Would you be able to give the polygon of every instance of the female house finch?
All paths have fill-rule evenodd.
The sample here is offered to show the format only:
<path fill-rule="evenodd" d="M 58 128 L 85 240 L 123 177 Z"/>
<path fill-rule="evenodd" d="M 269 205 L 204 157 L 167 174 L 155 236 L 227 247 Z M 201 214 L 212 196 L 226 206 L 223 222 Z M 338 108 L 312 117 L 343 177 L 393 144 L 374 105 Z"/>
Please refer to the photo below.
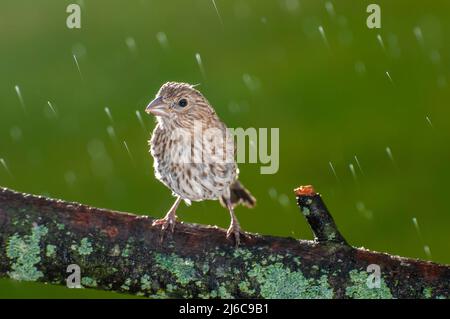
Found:
<path fill-rule="evenodd" d="M 191 201 L 214 200 L 219 200 L 224 207 L 228 209 L 231 217 L 231 222 L 227 232 L 227 238 L 233 235 L 238 246 L 242 232 L 234 211 L 235 206 L 240 203 L 252 208 L 255 204 L 255 198 L 238 182 L 238 168 L 234 159 L 235 147 L 233 139 L 225 124 L 219 118 L 205 97 L 191 85 L 184 83 L 168 82 L 161 87 L 155 98 L 146 108 L 146 112 L 156 116 L 157 122 L 150 141 L 150 150 L 154 160 L 155 177 L 171 190 L 176 198 L 174 203 L 164 218 L 155 221 L 152 225 L 161 225 L 163 231 L 170 227 L 173 233 L 176 219 L 176 210 L 182 199 L 189 205 Z"/>

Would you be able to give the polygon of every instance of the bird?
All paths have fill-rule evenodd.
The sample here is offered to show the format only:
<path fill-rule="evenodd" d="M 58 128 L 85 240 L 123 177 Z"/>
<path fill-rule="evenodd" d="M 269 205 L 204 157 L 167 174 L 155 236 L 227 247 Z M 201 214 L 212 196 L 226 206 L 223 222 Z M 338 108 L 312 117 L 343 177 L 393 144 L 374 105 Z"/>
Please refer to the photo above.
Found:
<path fill-rule="evenodd" d="M 235 160 L 236 147 L 231 132 L 221 120 L 212 106 L 195 85 L 178 82 L 167 82 L 161 86 L 155 97 L 146 107 L 145 112 L 156 117 L 156 125 L 149 140 L 150 152 L 153 158 L 153 165 L 156 178 L 172 191 L 175 201 L 165 216 L 154 221 L 152 226 L 161 226 L 163 236 L 167 228 L 173 233 L 177 218 L 176 212 L 179 205 L 182 200 L 189 206 L 192 201 L 217 200 L 229 211 L 231 222 L 226 234 L 227 239 L 234 240 L 236 247 L 239 246 L 241 236 L 248 236 L 241 228 L 235 213 L 235 207 L 239 204 L 252 208 L 256 203 L 256 199 L 238 180 L 239 170 Z"/>

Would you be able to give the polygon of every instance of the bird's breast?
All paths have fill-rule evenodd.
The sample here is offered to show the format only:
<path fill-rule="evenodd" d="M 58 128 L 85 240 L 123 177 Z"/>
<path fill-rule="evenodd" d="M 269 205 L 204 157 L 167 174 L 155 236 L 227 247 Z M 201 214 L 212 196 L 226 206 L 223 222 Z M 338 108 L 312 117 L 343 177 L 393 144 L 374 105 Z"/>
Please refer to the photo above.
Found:
<path fill-rule="evenodd" d="M 202 138 L 198 138 L 188 132 L 181 136 L 172 134 L 157 127 L 154 132 L 150 141 L 151 149 L 151 154 L 154 159 L 155 176 L 175 193 L 182 197 L 193 201 L 207 199 L 216 199 L 226 192 L 233 181 L 237 178 L 236 175 L 237 168 L 232 153 L 234 154 L 234 143 L 232 144 L 233 149 L 231 149 L 229 144 L 219 141 L 212 140 L 206 141 Z M 226 158 L 227 148 L 227 144 L 229 149 L 227 154 L 232 158 Z"/>

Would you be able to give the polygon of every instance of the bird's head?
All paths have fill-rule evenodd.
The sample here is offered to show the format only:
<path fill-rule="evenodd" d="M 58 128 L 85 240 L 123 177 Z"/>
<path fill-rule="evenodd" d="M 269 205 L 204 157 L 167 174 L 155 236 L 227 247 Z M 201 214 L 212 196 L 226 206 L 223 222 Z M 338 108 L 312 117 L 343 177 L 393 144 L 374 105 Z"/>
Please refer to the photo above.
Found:
<path fill-rule="evenodd" d="M 155 115 L 158 121 L 168 123 L 176 123 L 180 125 L 190 122 L 194 120 L 202 120 L 202 118 L 215 114 L 214 111 L 204 96 L 190 84 L 174 82 L 169 82 L 162 85 L 157 94 L 154 100 L 150 102 L 146 108 L 146 113 Z"/>

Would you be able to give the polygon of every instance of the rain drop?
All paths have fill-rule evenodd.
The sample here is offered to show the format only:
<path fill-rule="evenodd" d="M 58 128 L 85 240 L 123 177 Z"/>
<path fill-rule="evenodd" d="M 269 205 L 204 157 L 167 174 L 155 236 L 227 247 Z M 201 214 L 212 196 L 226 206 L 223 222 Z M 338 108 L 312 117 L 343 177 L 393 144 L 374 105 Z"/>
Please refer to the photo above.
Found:
<path fill-rule="evenodd" d="M 107 116 L 112 124 L 114 123 L 112 115 L 110 110 L 109 107 L 105 107 L 104 110 Z"/>
<path fill-rule="evenodd" d="M 17 85 L 16 84 L 15 89 L 16 93 L 18 97 L 20 103 L 24 111 L 26 111 L 25 105 L 21 91 L 19 86 Z"/>
<path fill-rule="evenodd" d="M 168 49 L 169 47 L 167 35 L 163 32 L 158 32 L 156 35 L 156 37 L 159 43 L 163 49 Z"/>
<path fill-rule="evenodd" d="M 78 61 L 77 57 L 74 53 L 73 55 L 73 58 L 79 74 L 81 79 L 83 79 L 83 78 L 80 67 Z"/>
<path fill-rule="evenodd" d="M 323 26 L 320 25 L 318 28 L 320 34 L 327 48 L 329 48 L 328 40 L 327 39 Z"/>
<path fill-rule="evenodd" d="M 5 162 L 4 158 L 0 158 L 0 163 L 1 165 L 10 177 L 13 178 L 13 176 L 7 164 L 6 165 L 6 160 Z"/>
<path fill-rule="evenodd" d="M 386 51 L 385 47 L 384 42 L 381 35 L 379 34 L 377 34 L 377 38 L 378 42 L 383 50 L 384 51 Z"/>
<path fill-rule="evenodd" d="M 127 143 L 124 139 L 123 144 L 131 161 L 134 166 L 134 160 L 129 148 Z"/>
<path fill-rule="evenodd" d="M 433 128 L 433 125 L 430 118 L 428 117 L 430 116 L 426 116 L 425 118 L 430 127 Z"/>
<path fill-rule="evenodd" d="M 22 131 L 19 126 L 15 126 L 10 129 L 10 135 L 12 140 L 16 142 L 20 140 L 21 139 L 23 134 L 22 135 Z"/>
<path fill-rule="evenodd" d="M 138 120 L 142 128 L 145 132 L 147 131 L 145 125 L 141 114 L 139 110 L 136 110 L 135 113 Z"/>
<path fill-rule="evenodd" d="M 390 74 L 387 70 L 385 73 L 391 83 L 394 84 L 394 83 Z"/>
<path fill-rule="evenodd" d="M 330 17 L 334 18 L 335 16 L 335 12 L 332 2 L 328 1 L 325 4 L 326 11 L 327 11 L 330 16 Z"/>
<path fill-rule="evenodd" d="M 125 40 L 125 42 L 127 46 L 131 53 L 133 53 L 133 54 L 137 52 L 137 47 L 135 39 L 132 37 L 127 37 Z"/>
<path fill-rule="evenodd" d="M 328 163 L 331 170 L 334 176 L 338 182 L 340 181 L 337 175 L 334 167 L 331 161 L 328 162 L 330 163 Z"/>
<path fill-rule="evenodd" d="M 222 26 L 223 26 L 223 21 L 217 6 L 215 0 L 211 0 L 217 15 Z"/>
<path fill-rule="evenodd" d="M 196 53 L 195 56 L 196 60 L 198 65 L 203 78 L 206 79 L 206 75 L 203 64 L 202 59 L 200 53 Z"/>

